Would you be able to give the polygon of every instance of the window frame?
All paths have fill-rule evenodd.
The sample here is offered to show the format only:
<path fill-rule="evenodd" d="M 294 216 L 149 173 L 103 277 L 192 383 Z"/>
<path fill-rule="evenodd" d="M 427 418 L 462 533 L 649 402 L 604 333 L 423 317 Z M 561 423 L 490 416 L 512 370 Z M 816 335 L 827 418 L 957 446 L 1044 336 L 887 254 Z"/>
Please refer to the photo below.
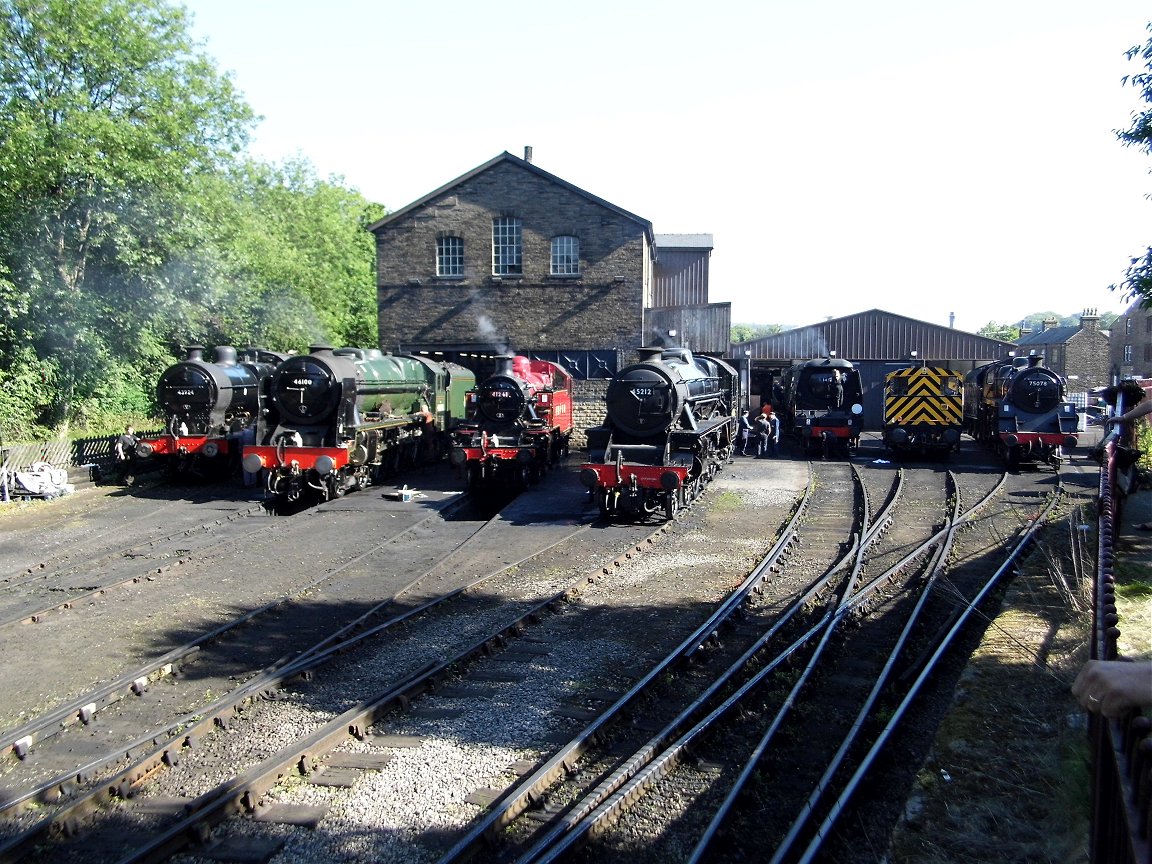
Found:
<path fill-rule="evenodd" d="M 575 235 L 569 234 L 553 235 L 550 244 L 550 260 L 549 275 L 554 277 L 569 278 L 581 276 L 580 245 L 580 239 Z"/>
<path fill-rule="evenodd" d="M 492 225 L 492 275 L 502 277 L 518 277 L 523 275 L 523 241 L 522 220 L 512 216 L 501 216 L 493 218 Z"/>
<path fill-rule="evenodd" d="M 436 243 L 436 277 L 441 278 L 463 278 L 465 274 L 464 247 L 464 238 L 458 235 L 445 235 L 437 238 Z M 447 249 L 450 244 L 456 246 L 455 250 Z"/>

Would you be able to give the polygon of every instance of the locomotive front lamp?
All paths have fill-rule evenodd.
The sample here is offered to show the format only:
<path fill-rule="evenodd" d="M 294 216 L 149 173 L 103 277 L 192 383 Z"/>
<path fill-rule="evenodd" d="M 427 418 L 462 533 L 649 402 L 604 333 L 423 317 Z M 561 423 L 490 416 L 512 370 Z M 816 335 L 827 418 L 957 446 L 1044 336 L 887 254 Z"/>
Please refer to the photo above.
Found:
<path fill-rule="evenodd" d="M 213 458 L 217 456 L 219 452 L 219 446 L 217 442 L 213 441 L 209 441 L 203 446 L 202 451 L 205 456 L 209 458 Z"/>

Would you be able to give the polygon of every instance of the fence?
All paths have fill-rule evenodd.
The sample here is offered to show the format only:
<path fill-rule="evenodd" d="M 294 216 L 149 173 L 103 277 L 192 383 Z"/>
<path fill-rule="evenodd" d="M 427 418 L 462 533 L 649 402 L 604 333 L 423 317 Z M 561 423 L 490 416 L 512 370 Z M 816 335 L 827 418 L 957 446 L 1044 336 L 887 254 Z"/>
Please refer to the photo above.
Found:
<path fill-rule="evenodd" d="M 39 443 L 23 443 L 4 447 L 0 453 L 0 467 L 8 471 L 24 470 L 36 462 L 46 462 L 57 468 L 68 468 L 73 475 L 77 471 L 90 472 L 94 466 L 97 470 L 96 474 L 108 472 L 115 460 L 114 449 L 117 435 L 69 440 L 56 439 Z M 139 437 L 153 437 L 163 434 L 162 430 L 137 433 Z"/>
<path fill-rule="evenodd" d="M 1089 743 L 1093 765 L 1090 855 L 1094 864 L 1152 864 L 1152 846 L 1149 838 L 1152 797 L 1152 720 L 1138 711 L 1124 718 L 1112 721 L 1093 713 L 1089 715 Z M 1099 493 L 1097 571 L 1094 593 L 1092 659 L 1113 660 L 1118 656 L 1119 623 L 1115 592 L 1115 535 L 1123 496 L 1133 489 L 1138 451 L 1133 447 L 1131 424 L 1125 424 L 1128 428 L 1110 433 L 1103 442 Z"/>

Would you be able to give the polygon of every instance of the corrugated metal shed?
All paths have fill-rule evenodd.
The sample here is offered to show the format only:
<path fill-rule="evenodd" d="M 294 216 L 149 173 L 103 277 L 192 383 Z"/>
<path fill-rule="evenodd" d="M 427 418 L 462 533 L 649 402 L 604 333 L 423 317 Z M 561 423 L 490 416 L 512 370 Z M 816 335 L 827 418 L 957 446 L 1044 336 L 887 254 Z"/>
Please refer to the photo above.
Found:
<path fill-rule="evenodd" d="M 657 258 L 653 270 L 651 307 L 656 308 L 703 305 L 708 303 L 709 277 L 709 261 L 712 248 L 712 234 L 657 234 L 655 238 Z"/>
<path fill-rule="evenodd" d="M 874 309 L 869 311 L 833 319 L 733 346 L 731 357 L 742 358 L 750 355 L 752 359 L 794 361 L 825 356 L 832 350 L 841 358 L 854 361 L 906 359 L 914 349 L 921 359 L 989 362 L 1015 349 L 1016 345 Z"/>

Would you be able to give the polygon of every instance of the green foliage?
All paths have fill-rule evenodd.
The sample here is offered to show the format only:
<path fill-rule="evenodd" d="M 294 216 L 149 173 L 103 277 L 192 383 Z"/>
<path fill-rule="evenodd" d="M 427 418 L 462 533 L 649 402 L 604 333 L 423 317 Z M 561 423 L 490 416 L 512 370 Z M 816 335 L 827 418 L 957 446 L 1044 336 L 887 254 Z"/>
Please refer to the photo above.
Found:
<path fill-rule="evenodd" d="M 737 344 L 750 341 L 782 332 L 784 328 L 778 324 L 765 325 L 745 323 L 733 324 L 730 330 L 730 342 Z"/>
<path fill-rule="evenodd" d="M 1126 53 L 1130 61 L 1137 60 L 1143 64 L 1142 70 L 1124 78 L 1124 83 L 1136 88 L 1147 107 L 1143 111 L 1133 112 L 1131 124 L 1128 129 L 1116 132 L 1119 139 L 1125 146 L 1135 146 L 1148 154 L 1152 154 L 1152 37 L 1142 45 L 1133 46 Z M 1110 289 L 1122 292 L 1126 300 L 1138 300 L 1142 308 L 1152 308 L 1152 246 L 1145 251 L 1131 258 L 1124 280 Z M 1152 22 L 1145 28 L 1152 31 Z"/>
<path fill-rule="evenodd" d="M 241 158 L 254 117 L 227 75 L 220 74 L 189 37 L 187 11 L 165 0 L 0 0 L 0 246 L 0 435 L 44 437 L 44 427 L 121 425 L 110 418 L 148 415 L 157 375 L 191 344 L 305 349 L 315 343 L 376 345 L 374 239 L 364 228 L 384 212 L 334 179 L 320 181 L 304 159 L 273 168 Z"/>
<path fill-rule="evenodd" d="M 1020 337 L 1020 330 L 1019 326 L 1013 325 L 1005 325 L 990 321 L 977 331 L 977 335 L 1006 342 L 1016 342 Z"/>
<path fill-rule="evenodd" d="M 333 181 L 320 180 L 309 163 L 298 159 L 280 166 L 246 163 L 232 173 L 228 223 L 220 238 L 222 277 L 230 287 L 222 304 L 223 313 L 217 323 L 221 330 L 248 334 L 253 341 L 275 350 L 305 350 L 313 343 L 374 346 L 378 343 L 374 271 L 374 239 L 365 227 L 383 215 L 383 209 Z"/>

